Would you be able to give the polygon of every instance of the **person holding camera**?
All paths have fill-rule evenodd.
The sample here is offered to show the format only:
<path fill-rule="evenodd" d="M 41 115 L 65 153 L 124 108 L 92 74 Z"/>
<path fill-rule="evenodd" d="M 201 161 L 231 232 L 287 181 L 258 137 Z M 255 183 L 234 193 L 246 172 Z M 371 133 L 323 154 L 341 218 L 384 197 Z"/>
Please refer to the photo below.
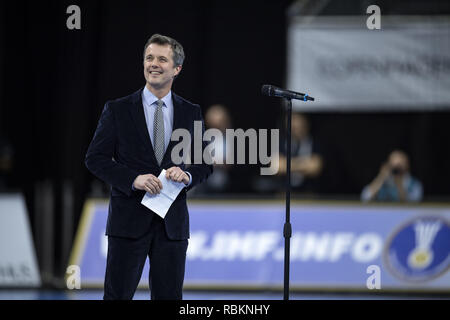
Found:
<path fill-rule="evenodd" d="M 387 162 L 382 165 L 377 176 L 369 185 L 365 186 L 361 194 L 361 201 L 370 201 L 374 200 L 379 201 L 416 202 L 421 201 L 423 196 L 423 188 L 421 182 L 410 174 L 409 169 L 409 159 L 406 153 L 400 150 L 394 150 L 389 156 Z"/>

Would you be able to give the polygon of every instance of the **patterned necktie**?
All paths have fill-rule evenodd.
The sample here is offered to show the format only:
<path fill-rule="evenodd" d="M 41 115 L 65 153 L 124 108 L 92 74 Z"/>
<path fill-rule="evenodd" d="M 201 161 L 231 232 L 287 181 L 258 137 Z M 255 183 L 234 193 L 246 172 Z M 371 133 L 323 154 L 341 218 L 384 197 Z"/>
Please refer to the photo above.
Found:
<path fill-rule="evenodd" d="M 159 165 L 161 164 L 164 154 L 165 141 L 164 140 L 164 123 L 163 110 L 162 110 L 164 103 L 161 99 L 156 102 L 157 106 L 156 110 L 154 114 L 153 133 L 153 139 L 155 155 Z"/>

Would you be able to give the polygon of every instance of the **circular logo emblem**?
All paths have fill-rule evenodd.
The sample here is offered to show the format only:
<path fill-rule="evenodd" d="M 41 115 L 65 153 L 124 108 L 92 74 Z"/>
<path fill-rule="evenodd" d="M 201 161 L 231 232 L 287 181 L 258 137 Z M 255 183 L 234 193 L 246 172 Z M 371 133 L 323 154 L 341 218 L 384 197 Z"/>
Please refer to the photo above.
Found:
<path fill-rule="evenodd" d="M 387 266 L 392 273 L 397 277 L 403 280 L 415 282 L 431 280 L 445 273 L 450 266 L 450 223 L 441 217 L 430 217 L 424 216 L 413 219 L 398 229 L 387 242 L 384 252 L 384 259 Z"/>

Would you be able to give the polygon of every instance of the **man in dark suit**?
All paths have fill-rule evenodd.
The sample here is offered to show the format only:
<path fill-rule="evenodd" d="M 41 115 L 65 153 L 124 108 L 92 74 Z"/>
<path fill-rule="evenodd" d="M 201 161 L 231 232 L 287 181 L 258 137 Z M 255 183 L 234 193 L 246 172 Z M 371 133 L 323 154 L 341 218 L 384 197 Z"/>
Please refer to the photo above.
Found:
<path fill-rule="evenodd" d="M 104 293 L 104 299 L 132 299 L 140 279 L 147 255 L 150 261 L 149 283 L 152 299 L 182 299 L 182 290 L 189 233 L 189 219 L 186 201 L 186 191 L 205 180 L 212 172 L 212 166 L 204 163 L 187 166 L 183 163 L 176 165 L 171 158 L 171 151 L 177 142 L 169 140 L 174 129 L 182 128 L 188 130 L 193 138 L 194 121 L 203 121 L 200 106 L 187 101 L 171 91 L 173 81 L 181 71 L 184 58 L 183 48 L 175 39 L 155 34 L 147 42 L 144 48 L 144 74 L 146 81 L 145 87 L 128 96 L 106 103 L 93 138 L 86 155 L 85 164 L 94 175 L 111 185 L 111 193 L 106 233 L 108 237 L 108 249 Z M 166 169 L 166 178 L 179 182 L 183 182 L 186 186 L 174 201 L 164 219 L 143 205 L 141 201 L 145 193 L 159 194 L 162 186 L 158 177 L 162 169 Z"/>

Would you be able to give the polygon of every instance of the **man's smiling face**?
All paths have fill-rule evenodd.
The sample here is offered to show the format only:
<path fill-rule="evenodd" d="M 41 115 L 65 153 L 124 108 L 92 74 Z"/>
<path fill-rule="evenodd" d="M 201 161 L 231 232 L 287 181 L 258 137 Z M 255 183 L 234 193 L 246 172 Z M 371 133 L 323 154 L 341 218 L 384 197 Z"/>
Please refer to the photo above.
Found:
<path fill-rule="evenodd" d="M 175 76 L 178 75 L 181 70 L 181 66 L 175 66 L 173 59 L 173 52 L 170 45 L 160 45 L 156 43 L 152 43 L 145 49 L 144 62 L 144 74 L 147 84 L 157 90 L 160 90 L 165 88 L 170 90 Z"/>

